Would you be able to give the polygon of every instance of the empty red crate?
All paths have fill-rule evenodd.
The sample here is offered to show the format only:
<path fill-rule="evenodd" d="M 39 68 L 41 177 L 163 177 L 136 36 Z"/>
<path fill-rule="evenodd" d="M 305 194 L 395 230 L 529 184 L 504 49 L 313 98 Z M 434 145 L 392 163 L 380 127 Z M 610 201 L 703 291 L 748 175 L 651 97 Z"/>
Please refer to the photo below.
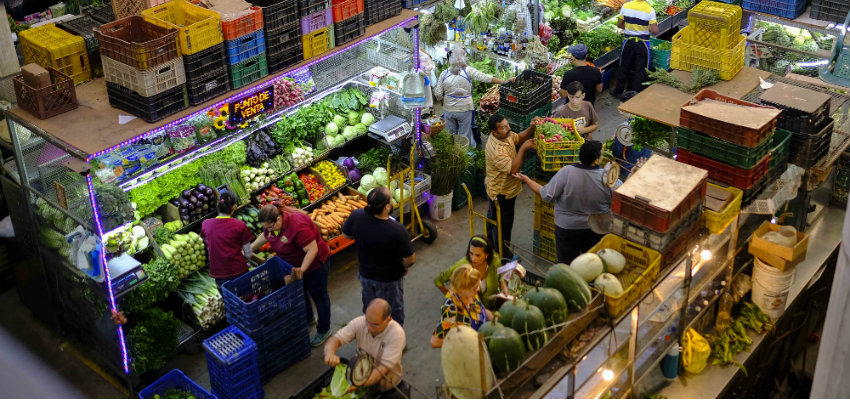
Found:
<path fill-rule="evenodd" d="M 263 28 L 264 24 L 262 9 L 256 6 L 250 7 L 251 13 L 229 20 L 222 19 L 221 23 L 224 40 L 232 40 L 251 33 Z"/>
<path fill-rule="evenodd" d="M 719 94 L 712 90 L 704 89 L 681 107 L 680 114 L 680 126 L 739 145 L 749 147 L 755 147 L 759 144 L 774 130 L 780 110 L 755 104 Z M 699 110 L 692 108 L 704 100 L 711 100 L 725 104 L 715 104 L 710 108 L 706 107 L 712 103 L 704 103 L 699 106 L 703 108 Z M 728 104 L 753 108 L 751 110 L 729 109 Z M 734 118 L 742 118 L 746 121 L 735 121 Z M 751 125 L 745 126 L 736 122 L 743 122 Z"/>
<path fill-rule="evenodd" d="M 746 190 L 750 188 L 768 173 L 769 167 L 769 155 L 765 156 L 756 166 L 751 169 L 746 169 L 734 166 L 706 157 L 697 155 L 680 148 L 677 151 L 677 161 L 691 165 L 709 171 L 709 178 L 735 187 L 741 189 Z"/>
<path fill-rule="evenodd" d="M 364 0 L 346 0 L 338 1 L 334 0 L 332 4 L 333 14 L 333 22 L 336 23 L 341 22 L 362 13 L 365 11 Z"/>

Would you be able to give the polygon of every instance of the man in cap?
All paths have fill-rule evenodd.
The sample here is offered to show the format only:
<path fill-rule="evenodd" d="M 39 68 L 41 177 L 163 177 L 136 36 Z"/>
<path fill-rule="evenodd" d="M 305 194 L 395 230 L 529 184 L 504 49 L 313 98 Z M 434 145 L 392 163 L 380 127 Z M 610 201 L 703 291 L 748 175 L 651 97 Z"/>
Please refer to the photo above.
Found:
<path fill-rule="evenodd" d="M 591 230 L 588 220 L 592 214 L 609 214 L 613 189 L 602 183 L 605 172 L 600 165 L 602 158 L 602 142 L 592 140 L 586 142 L 581 146 L 579 154 L 580 163 L 565 166 L 558 171 L 548 184 L 542 186 L 530 178 L 520 173 L 513 175 L 522 180 L 531 190 L 540 195 L 543 201 L 554 204 L 555 222 L 555 237 L 558 262 L 569 264 L 575 257 L 591 249 L 603 236 Z"/>
<path fill-rule="evenodd" d="M 584 99 L 594 105 L 596 93 L 602 92 L 602 76 L 599 68 L 589 65 L 586 60 L 588 52 L 587 46 L 581 43 L 568 47 L 568 52 L 572 55 L 574 67 L 564 73 L 560 88 L 560 96 L 569 102 L 567 89 L 567 85 L 572 82 L 577 81 L 582 84 Z"/>

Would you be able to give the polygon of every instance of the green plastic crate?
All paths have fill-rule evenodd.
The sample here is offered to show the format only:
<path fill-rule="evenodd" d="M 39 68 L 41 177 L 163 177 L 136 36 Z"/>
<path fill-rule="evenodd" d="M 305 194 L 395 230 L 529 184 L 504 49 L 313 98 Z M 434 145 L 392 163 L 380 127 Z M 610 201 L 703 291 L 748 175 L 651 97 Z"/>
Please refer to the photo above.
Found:
<path fill-rule="evenodd" d="M 679 127 L 677 131 L 677 146 L 693 153 L 711 158 L 728 164 L 734 166 L 746 169 L 750 169 L 757 165 L 768 153 L 771 143 L 771 135 L 752 148 L 742 146 L 709 136 L 701 134 L 686 128 Z"/>
<path fill-rule="evenodd" d="M 230 65 L 228 66 L 231 79 L 231 88 L 235 89 L 252 83 L 268 75 L 267 61 L 265 52 L 264 52 L 256 56 L 235 64 Z"/>
<path fill-rule="evenodd" d="M 536 154 L 531 151 L 526 152 L 526 157 L 522 163 L 520 172 L 525 175 L 531 177 L 535 176 L 535 171 L 537 168 L 538 158 Z"/>
<path fill-rule="evenodd" d="M 672 49 L 672 42 L 659 39 L 652 37 L 650 39 L 651 48 L 663 43 L 670 45 L 671 50 L 661 50 L 651 49 L 651 60 L 650 65 L 655 69 L 670 70 L 671 55 Z"/>
<path fill-rule="evenodd" d="M 770 152 L 769 168 L 772 170 L 784 160 L 787 160 L 789 155 L 791 132 L 781 129 L 776 129 L 773 135 L 771 143 Z"/>
<path fill-rule="evenodd" d="M 513 131 L 518 133 L 528 128 L 533 118 L 537 116 L 542 117 L 547 117 L 551 114 L 552 108 L 551 102 L 536 110 L 528 114 L 520 114 L 501 108 L 497 112 L 504 116 L 508 121 Z"/>

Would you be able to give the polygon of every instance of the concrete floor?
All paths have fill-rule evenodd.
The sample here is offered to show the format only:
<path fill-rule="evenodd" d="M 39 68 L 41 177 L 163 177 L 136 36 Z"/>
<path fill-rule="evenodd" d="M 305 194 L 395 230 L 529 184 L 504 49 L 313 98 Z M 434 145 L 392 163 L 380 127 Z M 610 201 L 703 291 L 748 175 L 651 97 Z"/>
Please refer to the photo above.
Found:
<path fill-rule="evenodd" d="M 436 222 L 439 232 L 437 241 L 431 245 L 416 241 L 417 264 L 413 266 L 405 279 L 406 331 L 408 343 L 403 359 L 406 380 L 413 388 L 412 396 L 419 398 L 444 397 L 441 387 L 442 377 L 439 350 L 430 348 L 429 339 L 440 316 L 439 310 L 443 297 L 431 282 L 437 274 L 463 256 L 469 236 L 467 208 L 453 212 L 449 220 Z M 60 376 L 84 397 L 101 398 L 117 398 L 129 396 L 125 388 L 117 388 L 95 371 L 96 365 L 88 366 L 82 361 L 86 358 L 83 350 L 72 351 L 75 347 L 34 319 L 26 307 L 21 304 L 15 291 L 10 290 L 0 294 L 0 325 Z M 332 329 L 336 330 L 361 313 L 360 285 L 357 278 L 356 250 L 352 247 L 334 256 L 329 281 L 329 289 L 332 305 Z M 320 349 L 314 349 L 310 357 L 291 367 L 273 379 L 265 387 L 266 398 L 288 398 L 327 370 Z M 515 246 L 531 250 L 534 197 L 526 187 L 518 198 L 513 236 Z M 612 137 L 617 127 L 625 119 L 615 110 L 619 102 L 606 92 L 597 97 L 597 111 L 600 117 L 600 128 L 594 135 L 595 139 L 603 141 Z M 194 354 L 180 354 L 163 369 L 179 368 L 191 378 L 206 388 L 210 388 L 204 353 L 200 351 Z M 479 213 L 486 213 L 487 201 L 476 197 L 475 208 Z M 341 349 L 340 356 L 354 355 L 354 344 L 349 344 Z M 55 395 L 46 397 L 75 397 L 79 395 L 71 389 L 64 395 Z M 0 388 L 0 397 L 6 397 L 6 391 Z M 18 395 L 22 397 L 40 396 L 35 391 L 31 396 Z"/>

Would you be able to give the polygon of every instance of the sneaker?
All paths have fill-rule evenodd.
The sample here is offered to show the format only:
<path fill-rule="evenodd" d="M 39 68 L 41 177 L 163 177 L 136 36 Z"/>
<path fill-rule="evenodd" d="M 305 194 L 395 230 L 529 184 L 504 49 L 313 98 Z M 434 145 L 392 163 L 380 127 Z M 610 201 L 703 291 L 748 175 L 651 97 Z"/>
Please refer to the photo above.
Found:
<path fill-rule="evenodd" d="M 311 325 L 316 325 L 318 321 L 318 316 L 315 314 L 313 314 L 312 319 L 311 318 L 308 322 L 308 325 L 313 326 Z"/>
<path fill-rule="evenodd" d="M 639 93 L 636 91 L 627 91 L 625 92 L 619 96 L 619 99 L 624 102 L 627 101 L 637 95 Z"/>
<path fill-rule="evenodd" d="M 310 343 L 312 347 L 318 347 L 322 345 L 329 337 L 331 335 L 330 330 L 328 332 L 322 333 L 316 333 L 311 339 Z"/>

